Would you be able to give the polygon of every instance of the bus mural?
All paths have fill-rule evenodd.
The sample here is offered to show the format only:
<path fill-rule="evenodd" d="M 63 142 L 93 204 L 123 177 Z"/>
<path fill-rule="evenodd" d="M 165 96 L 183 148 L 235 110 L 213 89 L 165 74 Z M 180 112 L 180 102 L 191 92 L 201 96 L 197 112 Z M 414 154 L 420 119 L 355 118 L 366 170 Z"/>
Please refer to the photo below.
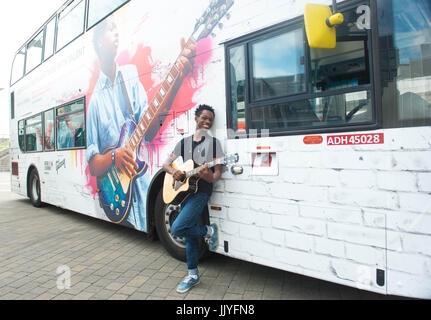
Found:
<path fill-rule="evenodd" d="M 180 260 L 185 258 L 184 239 L 173 236 L 171 228 L 181 206 L 163 201 L 164 161 L 179 140 L 195 132 L 194 110 L 200 103 L 213 106 L 217 115 L 210 133 L 221 141 L 225 154 L 235 154 L 235 159 L 225 167 L 221 180 L 215 183 L 213 193 L 201 219 L 201 224 L 218 223 L 220 243 L 215 252 L 236 258 L 379 293 L 424 298 L 431 298 L 431 164 L 431 5 L 426 0 L 347 0 L 342 2 L 323 0 L 317 6 L 306 1 L 274 0 L 261 1 L 235 0 L 191 1 L 187 2 L 119 0 L 68 0 L 17 52 L 11 71 L 10 95 L 12 191 L 28 197 L 36 208 L 47 203 L 158 236 L 169 253 Z M 202 256 L 208 248 L 202 244 Z"/>

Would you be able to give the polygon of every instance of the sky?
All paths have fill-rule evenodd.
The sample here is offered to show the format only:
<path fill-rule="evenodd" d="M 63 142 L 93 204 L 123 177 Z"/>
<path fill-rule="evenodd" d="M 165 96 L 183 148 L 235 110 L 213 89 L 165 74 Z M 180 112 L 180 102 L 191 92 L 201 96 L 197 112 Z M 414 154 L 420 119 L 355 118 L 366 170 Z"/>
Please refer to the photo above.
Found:
<path fill-rule="evenodd" d="M 67 0 L 45 0 L 41 1 L 27 0 L 15 0 L 13 1 L 2 1 L 0 8 L 0 26 L 2 42 L 0 53 L 0 90 L 0 104 L 0 137 L 9 134 L 9 92 L 8 88 L 9 84 L 11 66 L 16 51 L 41 27 Z"/>

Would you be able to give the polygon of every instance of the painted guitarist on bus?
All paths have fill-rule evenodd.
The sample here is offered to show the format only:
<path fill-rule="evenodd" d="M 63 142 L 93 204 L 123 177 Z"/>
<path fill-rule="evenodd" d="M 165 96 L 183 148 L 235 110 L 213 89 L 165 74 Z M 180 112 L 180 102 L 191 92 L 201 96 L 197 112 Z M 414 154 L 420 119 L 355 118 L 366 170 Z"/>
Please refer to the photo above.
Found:
<path fill-rule="evenodd" d="M 128 206 L 127 216 L 119 222 L 128 226 L 146 232 L 146 197 L 149 184 L 149 175 L 143 174 L 147 168 L 147 164 L 141 167 L 141 163 L 127 147 L 116 147 L 123 133 L 125 122 L 131 122 L 138 123 L 145 113 L 149 104 L 146 92 L 139 80 L 138 72 L 135 65 L 118 66 L 115 61 L 118 51 L 119 38 L 116 25 L 112 18 L 108 18 L 97 25 L 94 31 L 93 44 L 101 65 L 101 71 L 88 108 L 87 117 L 87 159 L 91 175 L 98 177 L 102 176 L 115 164 L 116 168 L 130 178 L 134 177 L 133 185 Z M 190 42 L 186 47 L 183 38 L 181 44 L 183 49 L 177 64 L 180 68 L 180 76 L 176 79 L 177 84 L 169 94 L 172 96 L 167 99 L 167 108 L 171 104 L 180 85 L 184 78 L 192 69 L 195 44 Z M 145 137 L 140 145 L 144 144 Z"/>
<path fill-rule="evenodd" d="M 188 274 L 182 282 L 177 287 L 177 292 L 182 293 L 186 292 L 192 287 L 199 283 L 198 263 L 199 253 L 199 238 L 203 237 L 207 240 L 210 250 L 214 251 L 218 245 L 218 229 L 216 224 L 212 224 L 208 226 L 202 226 L 198 225 L 198 221 L 212 193 L 213 187 L 213 183 L 220 179 L 222 174 L 222 165 L 217 165 L 210 169 L 204 164 L 212 161 L 216 158 L 224 156 L 220 141 L 208 134 L 208 130 L 212 127 L 215 115 L 214 109 L 207 105 L 199 105 L 195 112 L 196 129 L 194 134 L 179 141 L 172 152 L 163 164 L 164 171 L 173 176 L 176 181 L 183 181 L 185 178 L 185 172 L 174 168 L 173 163 L 178 157 L 182 157 L 184 162 L 192 159 L 196 165 L 205 165 L 200 168 L 198 173 L 199 177 L 197 192 L 188 196 L 182 204 L 181 210 L 175 221 L 173 222 L 171 232 L 176 236 L 185 238 L 186 248 L 186 255 Z"/>

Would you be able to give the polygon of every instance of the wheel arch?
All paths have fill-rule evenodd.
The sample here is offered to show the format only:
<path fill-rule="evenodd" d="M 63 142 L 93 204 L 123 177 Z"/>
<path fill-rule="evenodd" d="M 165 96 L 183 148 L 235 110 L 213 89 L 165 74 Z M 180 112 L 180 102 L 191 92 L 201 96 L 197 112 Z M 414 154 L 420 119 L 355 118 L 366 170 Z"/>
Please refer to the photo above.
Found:
<path fill-rule="evenodd" d="M 155 224 L 155 210 L 156 202 L 155 200 L 159 191 L 163 188 L 163 184 L 165 175 L 165 171 L 161 168 L 154 176 L 149 186 L 148 191 L 146 203 L 147 211 L 147 225 L 148 229 L 147 232 L 153 237 L 157 237 L 157 234 Z"/>
<path fill-rule="evenodd" d="M 27 197 L 30 197 L 30 190 L 29 183 L 30 183 L 29 179 L 32 171 L 35 170 L 39 177 L 40 178 L 39 172 L 38 171 L 36 165 L 32 164 L 28 167 L 27 171 L 26 180 L 26 191 Z"/>
<path fill-rule="evenodd" d="M 148 234 L 152 235 L 152 236 L 157 234 L 155 227 L 155 208 L 156 204 L 155 200 L 159 191 L 163 188 L 164 179 L 166 172 L 161 168 L 154 176 L 152 180 L 148 189 L 147 200 L 147 214 L 148 224 L 147 222 L 148 230 Z M 208 225 L 210 220 L 209 217 L 209 213 L 208 206 L 206 206 L 203 213 L 204 222 Z"/>

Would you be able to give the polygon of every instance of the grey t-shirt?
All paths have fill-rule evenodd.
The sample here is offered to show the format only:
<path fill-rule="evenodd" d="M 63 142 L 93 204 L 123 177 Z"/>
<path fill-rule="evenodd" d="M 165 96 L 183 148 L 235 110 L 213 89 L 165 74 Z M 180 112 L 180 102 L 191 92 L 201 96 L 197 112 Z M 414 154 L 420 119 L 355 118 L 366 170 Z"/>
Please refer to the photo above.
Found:
<path fill-rule="evenodd" d="M 208 135 L 204 136 L 200 142 L 193 141 L 193 135 L 185 138 L 178 142 L 174 149 L 173 154 L 177 156 L 181 156 L 185 162 L 191 159 L 199 166 L 212 161 L 217 158 L 220 158 L 224 156 L 220 141 L 217 139 Z M 198 192 L 204 192 L 211 195 L 213 186 L 212 184 L 200 179 L 198 183 Z M 214 172 L 214 168 L 210 169 Z"/>

